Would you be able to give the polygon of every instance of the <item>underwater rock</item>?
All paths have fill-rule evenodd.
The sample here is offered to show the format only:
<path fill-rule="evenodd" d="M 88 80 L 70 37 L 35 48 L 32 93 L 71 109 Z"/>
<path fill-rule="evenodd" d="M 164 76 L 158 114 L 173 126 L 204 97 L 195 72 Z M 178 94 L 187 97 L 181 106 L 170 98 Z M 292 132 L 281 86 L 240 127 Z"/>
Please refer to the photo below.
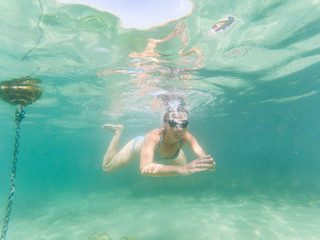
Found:
<path fill-rule="evenodd" d="M 129 236 L 131 237 L 121 237 L 120 240 L 139 240 L 135 237 Z"/>
<path fill-rule="evenodd" d="M 94 232 L 90 233 L 90 236 L 89 234 L 88 240 L 112 240 L 110 236 L 106 233 L 102 231 L 103 232 Z"/>

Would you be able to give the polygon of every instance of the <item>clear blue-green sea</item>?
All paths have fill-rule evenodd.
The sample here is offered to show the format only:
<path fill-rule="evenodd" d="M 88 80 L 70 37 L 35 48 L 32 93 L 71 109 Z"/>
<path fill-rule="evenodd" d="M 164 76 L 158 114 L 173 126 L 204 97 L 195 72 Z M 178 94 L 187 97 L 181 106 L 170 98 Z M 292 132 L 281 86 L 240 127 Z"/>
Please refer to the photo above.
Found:
<path fill-rule="evenodd" d="M 320 238 L 320 0 L 256 0 L 195 1 L 192 13 L 184 18 L 144 30 L 123 28 L 118 16 L 84 5 L 69 5 L 50 0 L 0 0 L 0 81 L 26 77 L 40 79 L 43 92 L 41 99 L 23 108 L 26 113 L 21 126 L 13 208 L 6 240 L 195 240 L 265 240 L 316 240 Z M 168 97 L 183 97 L 190 112 L 189 129 L 206 152 L 216 160 L 216 171 L 208 171 L 181 177 L 141 177 L 138 158 L 116 173 L 108 174 L 102 170 L 102 159 L 113 135 L 100 127 L 106 123 L 125 125 L 120 141 L 120 148 L 130 140 L 155 128 L 161 128 L 161 115 L 164 109 L 163 98 Z M 0 212 L 1 228 L 9 193 L 15 133 L 15 106 L 0 100 Z M 191 151 L 184 147 L 188 162 L 195 159 Z"/>

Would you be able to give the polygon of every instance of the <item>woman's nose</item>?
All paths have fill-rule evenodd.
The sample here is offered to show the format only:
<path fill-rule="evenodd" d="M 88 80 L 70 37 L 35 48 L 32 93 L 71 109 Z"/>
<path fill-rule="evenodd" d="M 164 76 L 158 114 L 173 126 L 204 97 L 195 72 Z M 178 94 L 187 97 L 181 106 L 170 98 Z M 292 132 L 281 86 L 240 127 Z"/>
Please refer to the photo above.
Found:
<path fill-rule="evenodd" d="M 176 128 L 177 131 L 182 131 L 182 129 L 180 125 L 177 125 Z"/>

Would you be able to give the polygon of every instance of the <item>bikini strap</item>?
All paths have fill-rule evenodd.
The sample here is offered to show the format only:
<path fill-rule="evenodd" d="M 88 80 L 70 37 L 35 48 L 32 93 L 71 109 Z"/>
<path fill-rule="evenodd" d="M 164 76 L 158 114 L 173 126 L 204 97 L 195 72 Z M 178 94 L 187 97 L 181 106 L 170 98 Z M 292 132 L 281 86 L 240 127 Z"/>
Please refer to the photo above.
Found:
<path fill-rule="evenodd" d="M 156 152 L 160 149 L 163 139 L 166 133 L 166 130 L 163 130 L 163 133 L 158 146 L 156 150 Z"/>
<path fill-rule="evenodd" d="M 163 134 L 160 140 L 160 144 L 159 144 L 160 146 L 166 133 L 166 130 L 163 130 Z"/>

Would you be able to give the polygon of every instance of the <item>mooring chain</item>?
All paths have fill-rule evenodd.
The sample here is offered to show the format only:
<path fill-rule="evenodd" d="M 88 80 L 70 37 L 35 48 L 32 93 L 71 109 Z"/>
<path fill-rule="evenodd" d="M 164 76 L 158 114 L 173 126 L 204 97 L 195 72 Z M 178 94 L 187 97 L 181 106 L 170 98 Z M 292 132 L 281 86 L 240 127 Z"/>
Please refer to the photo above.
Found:
<path fill-rule="evenodd" d="M 9 196 L 7 201 L 7 205 L 4 220 L 3 227 L 1 232 L 1 236 L 0 240 L 5 240 L 11 213 L 12 209 L 14 195 L 15 187 L 16 175 L 16 171 L 18 156 L 19 141 L 20 135 L 20 125 L 24 117 L 25 112 L 21 106 L 19 105 L 15 113 L 15 119 L 16 127 L 15 134 L 16 132 L 15 139 L 14 149 L 13 160 L 12 171 L 11 175 L 10 188 Z"/>

